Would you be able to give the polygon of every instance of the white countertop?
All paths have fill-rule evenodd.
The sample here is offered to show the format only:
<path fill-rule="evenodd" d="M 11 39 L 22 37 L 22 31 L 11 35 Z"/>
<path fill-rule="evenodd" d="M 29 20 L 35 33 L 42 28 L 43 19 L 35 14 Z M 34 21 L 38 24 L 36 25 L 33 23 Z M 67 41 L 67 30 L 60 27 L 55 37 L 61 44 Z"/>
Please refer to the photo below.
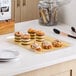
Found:
<path fill-rule="evenodd" d="M 17 32 L 18 31 L 21 31 L 26 33 L 27 29 L 30 27 L 36 28 L 37 29 L 41 29 L 46 32 L 47 35 L 52 36 L 58 39 L 62 39 L 61 40 L 69 42 L 71 45 L 70 47 L 58 50 L 57 51 L 49 52 L 41 54 L 37 54 L 28 50 L 25 49 L 16 45 L 14 45 L 10 43 L 7 41 L 7 37 L 12 36 L 13 34 L 13 33 L 5 35 L 1 35 L 0 38 L 0 50 L 5 49 L 15 50 L 19 51 L 20 54 L 18 58 L 12 61 L 3 63 L 1 61 L 0 64 L 0 76 L 8 76 L 15 75 L 20 73 L 27 72 L 34 70 L 39 69 L 43 67 L 51 66 L 53 65 L 67 61 L 69 61 L 73 59 L 76 59 L 76 49 L 75 51 L 76 47 L 76 40 L 71 38 L 58 35 L 54 34 L 52 30 L 54 27 L 55 27 L 68 33 L 69 33 L 73 34 L 72 33 L 70 29 L 71 26 L 65 25 L 49 26 L 45 26 L 39 25 L 38 21 L 37 20 L 33 20 L 33 21 L 24 22 L 20 23 L 17 23 L 15 28 Z"/>

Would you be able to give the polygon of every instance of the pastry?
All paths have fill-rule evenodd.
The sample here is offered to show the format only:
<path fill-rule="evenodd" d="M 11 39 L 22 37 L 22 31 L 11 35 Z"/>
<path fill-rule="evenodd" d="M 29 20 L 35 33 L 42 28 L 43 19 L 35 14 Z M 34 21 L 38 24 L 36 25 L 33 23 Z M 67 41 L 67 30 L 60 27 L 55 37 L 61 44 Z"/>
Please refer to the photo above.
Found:
<path fill-rule="evenodd" d="M 30 33 L 31 39 L 35 39 L 36 37 L 36 30 L 32 28 L 31 27 L 28 31 L 29 35 Z"/>
<path fill-rule="evenodd" d="M 36 32 L 36 41 L 42 42 L 44 40 L 45 34 L 43 31 L 39 30 Z"/>
<path fill-rule="evenodd" d="M 44 49 L 48 49 L 52 48 L 52 44 L 48 41 L 43 41 L 42 44 L 42 48 Z"/>
<path fill-rule="evenodd" d="M 30 43 L 30 35 L 28 34 L 26 34 L 22 36 L 22 45 L 29 45 Z"/>
<path fill-rule="evenodd" d="M 56 47 L 62 47 L 62 45 L 63 45 L 61 41 L 57 40 L 54 40 L 52 43 L 53 46 Z"/>
<path fill-rule="evenodd" d="M 15 32 L 15 40 L 16 42 L 20 42 L 21 40 L 21 36 L 24 35 L 20 32 Z"/>
<path fill-rule="evenodd" d="M 31 44 L 31 48 L 37 51 L 41 51 L 42 49 L 40 45 L 37 43 L 35 42 Z"/>

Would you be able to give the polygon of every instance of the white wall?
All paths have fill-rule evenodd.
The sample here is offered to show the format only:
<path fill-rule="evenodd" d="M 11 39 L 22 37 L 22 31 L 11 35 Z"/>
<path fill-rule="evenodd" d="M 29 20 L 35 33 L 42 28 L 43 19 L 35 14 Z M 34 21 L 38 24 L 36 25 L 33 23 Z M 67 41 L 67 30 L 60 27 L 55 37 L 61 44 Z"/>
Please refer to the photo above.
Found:
<path fill-rule="evenodd" d="M 63 7 L 62 6 L 59 10 L 60 13 L 59 14 L 60 18 L 59 19 L 60 21 L 70 25 L 76 25 L 76 0 L 71 0 L 71 2 Z"/>

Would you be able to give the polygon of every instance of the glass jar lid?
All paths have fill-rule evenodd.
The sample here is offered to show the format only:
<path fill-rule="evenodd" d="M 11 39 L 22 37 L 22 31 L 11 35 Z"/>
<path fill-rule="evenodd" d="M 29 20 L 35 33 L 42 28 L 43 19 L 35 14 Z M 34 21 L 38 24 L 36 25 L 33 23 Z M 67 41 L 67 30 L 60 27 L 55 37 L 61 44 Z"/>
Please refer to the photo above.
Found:
<path fill-rule="evenodd" d="M 72 0 L 40 0 L 38 6 L 43 8 L 47 8 L 51 6 L 52 5 L 56 7 L 59 7 L 67 4 Z"/>

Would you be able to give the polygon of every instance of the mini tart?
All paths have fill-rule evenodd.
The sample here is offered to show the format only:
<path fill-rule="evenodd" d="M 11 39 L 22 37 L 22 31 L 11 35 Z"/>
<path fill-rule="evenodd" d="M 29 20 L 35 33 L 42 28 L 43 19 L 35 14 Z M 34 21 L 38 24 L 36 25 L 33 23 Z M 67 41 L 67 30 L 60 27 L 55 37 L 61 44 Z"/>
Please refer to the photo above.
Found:
<path fill-rule="evenodd" d="M 57 40 L 54 40 L 52 43 L 53 46 L 56 47 L 62 47 L 62 45 L 63 45 L 61 41 Z"/>
<path fill-rule="evenodd" d="M 23 35 L 22 32 L 15 32 L 14 36 L 15 34 L 15 40 L 16 42 L 20 42 L 21 40 L 21 36 Z"/>
<path fill-rule="evenodd" d="M 45 34 L 43 31 L 39 30 L 36 32 L 36 41 L 40 41 L 40 42 L 44 40 Z"/>
<path fill-rule="evenodd" d="M 30 33 L 31 39 L 35 39 L 36 37 L 36 30 L 32 28 L 28 29 L 28 31 L 29 35 Z"/>
<path fill-rule="evenodd" d="M 22 36 L 22 45 L 29 45 L 30 43 L 30 35 L 28 34 L 26 34 Z"/>
<path fill-rule="evenodd" d="M 43 41 L 42 44 L 42 48 L 45 49 L 51 49 L 52 48 L 52 44 L 48 41 Z"/>
<path fill-rule="evenodd" d="M 31 44 L 31 48 L 37 51 L 41 51 L 42 49 L 40 45 L 37 43 L 35 42 Z"/>

